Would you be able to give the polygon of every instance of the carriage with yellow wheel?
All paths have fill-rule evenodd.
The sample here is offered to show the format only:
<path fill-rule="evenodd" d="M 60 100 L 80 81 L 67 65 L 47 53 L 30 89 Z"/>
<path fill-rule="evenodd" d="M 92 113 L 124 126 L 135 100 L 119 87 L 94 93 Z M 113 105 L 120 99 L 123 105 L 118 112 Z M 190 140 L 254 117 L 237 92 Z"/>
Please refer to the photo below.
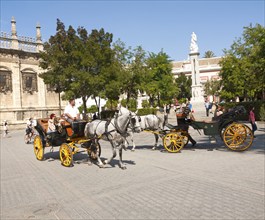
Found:
<path fill-rule="evenodd" d="M 80 148 L 85 149 L 90 159 L 97 159 L 97 156 L 100 156 L 101 152 L 101 148 L 99 143 L 97 139 L 89 139 L 84 136 L 84 129 L 87 123 L 86 121 L 79 121 L 71 123 L 71 124 L 66 121 L 61 119 L 56 131 L 51 133 L 47 133 L 48 125 L 48 118 L 42 118 L 38 119 L 35 128 L 39 134 L 35 136 L 34 143 L 33 142 L 34 152 L 37 160 L 43 161 L 45 157 L 45 150 L 47 147 L 51 147 L 52 152 L 54 147 L 59 147 L 59 152 L 61 164 L 64 166 L 69 167 L 73 166 L 73 155 L 80 152 Z"/>
<path fill-rule="evenodd" d="M 180 151 L 184 147 L 188 144 L 189 138 L 188 127 L 190 126 L 199 131 L 202 129 L 205 135 L 213 136 L 220 135 L 220 136 L 224 143 L 230 150 L 235 151 L 244 151 L 251 147 L 254 137 L 252 130 L 248 126 L 243 123 L 238 122 L 236 119 L 238 115 L 247 113 L 243 106 L 236 106 L 228 112 L 220 116 L 217 120 L 213 121 L 196 121 L 192 114 L 187 111 L 177 115 L 178 126 L 174 126 L 169 124 L 166 126 L 170 128 L 170 132 L 165 133 L 163 136 L 163 144 L 165 149 L 169 152 L 176 153 Z"/>

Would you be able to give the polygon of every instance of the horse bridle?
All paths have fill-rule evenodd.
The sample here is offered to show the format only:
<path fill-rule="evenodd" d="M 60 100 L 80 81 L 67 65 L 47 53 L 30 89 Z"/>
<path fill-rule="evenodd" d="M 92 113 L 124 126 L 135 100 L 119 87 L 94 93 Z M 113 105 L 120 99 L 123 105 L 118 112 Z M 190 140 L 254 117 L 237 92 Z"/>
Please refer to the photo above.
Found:
<path fill-rule="evenodd" d="M 137 114 L 136 116 L 132 116 L 132 112 L 130 110 L 128 121 L 126 123 L 126 127 L 123 132 L 122 130 L 121 130 L 117 122 L 117 119 L 119 115 L 117 114 L 115 115 L 114 122 L 115 129 L 122 135 L 125 135 L 127 133 L 127 129 L 131 123 L 134 126 L 130 128 L 134 131 L 137 127 L 135 126 L 136 122 L 136 119 L 133 117 L 137 117 Z M 139 123 L 141 119 L 138 115 L 138 117 Z M 122 114 L 123 113 L 119 114 L 122 115 Z M 140 127 L 139 125 L 138 127 Z"/>

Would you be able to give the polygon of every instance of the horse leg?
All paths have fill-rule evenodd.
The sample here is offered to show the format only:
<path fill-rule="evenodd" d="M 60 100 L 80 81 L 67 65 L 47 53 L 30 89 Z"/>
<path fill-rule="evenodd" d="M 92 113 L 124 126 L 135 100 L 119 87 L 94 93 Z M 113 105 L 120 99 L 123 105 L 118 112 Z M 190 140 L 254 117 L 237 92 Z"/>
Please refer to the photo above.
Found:
<path fill-rule="evenodd" d="M 112 147 L 112 151 L 113 153 L 111 157 L 104 161 L 104 164 L 108 164 L 112 159 L 116 157 L 116 152 L 115 143 L 114 145 L 113 141 L 110 141 Z"/>
<path fill-rule="evenodd" d="M 123 164 L 122 159 L 122 150 L 123 146 L 121 145 L 119 148 L 119 160 L 120 168 L 124 170 L 125 168 L 126 170 L 126 166 Z"/>
<path fill-rule="evenodd" d="M 98 151 L 96 152 L 97 158 L 97 163 L 100 168 L 104 168 L 104 165 L 101 159 L 100 158 L 99 154 L 98 156 Z M 97 139 L 96 138 L 95 143 L 98 147 L 99 144 Z M 90 161 L 92 165 L 91 157 L 90 160 Z"/>
<path fill-rule="evenodd" d="M 131 141 L 133 146 L 131 150 L 131 151 L 135 151 L 135 148 L 136 146 L 133 139 L 133 132 L 131 135 Z"/>
<path fill-rule="evenodd" d="M 158 134 L 154 134 L 155 138 L 155 143 L 152 149 L 152 150 L 156 150 L 159 137 Z"/>

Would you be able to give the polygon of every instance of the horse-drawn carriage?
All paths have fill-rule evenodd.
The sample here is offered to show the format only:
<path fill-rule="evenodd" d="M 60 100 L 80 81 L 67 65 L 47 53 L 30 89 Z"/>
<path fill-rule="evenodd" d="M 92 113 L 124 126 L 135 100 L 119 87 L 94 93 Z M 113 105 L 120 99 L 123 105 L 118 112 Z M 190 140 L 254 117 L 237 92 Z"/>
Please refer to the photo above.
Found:
<path fill-rule="evenodd" d="M 88 122 L 82 121 L 74 122 L 71 124 L 64 120 L 61 120 L 56 132 L 49 133 L 47 132 L 48 124 L 48 118 L 40 118 L 42 119 L 37 119 L 37 123 L 35 127 L 38 133 L 34 140 L 34 151 L 35 155 L 38 160 L 44 160 L 44 152 L 46 147 L 52 147 L 60 146 L 59 151 L 60 159 L 63 166 L 69 167 L 73 165 L 73 154 L 79 152 L 80 147 L 86 149 L 88 156 L 92 159 L 97 159 L 97 156 L 100 156 L 101 148 L 98 142 L 93 139 L 89 139 L 85 137 L 84 133 L 84 129 L 87 123 Z"/>
<path fill-rule="evenodd" d="M 34 140 L 34 152 L 38 160 L 44 160 L 44 151 L 46 147 L 50 147 L 60 146 L 59 152 L 62 165 L 69 167 L 73 165 L 73 154 L 79 152 L 79 147 L 86 148 L 89 158 L 97 161 L 99 167 L 104 167 L 104 165 L 110 162 L 116 155 L 116 149 L 119 149 L 119 161 L 121 169 L 125 169 L 126 167 L 122 162 L 122 149 L 124 148 L 125 138 L 127 135 L 127 128 L 130 126 L 134 132 L 141 132 L 137 114 L 125 108 L 121 107 L 117 113 L 116 112 L 114 117 L 107 120 L 95 120 L 91 122 L 82 121 L 72 122 L 71 124 L 64 120 L 59 123 L 59 127 L 55 133 L 47 133 L 48 122 L 48 118 L 37 119 L 37 124 L 35 127 L 38 133 Z M 101 147 L 99 143 L 99 139 L 110 142 L 112 148 L 113 154 L 110 158 L 102 162 L 100 158 L 101 151 Z"/>
<path fill-rule="evenodd" d="M 238 106 L 220 116 L 217 120 L 211 121 L 196 121 L 193 115 L 189 112 L 178 114 L 177 115 L 178 126 L 174 126 L 169 124 L 167 126 L 171 131 L 166 130 L 160 131 L 161 136 L 162 134 L 164 147 L 168 152 L 172 152 L 174 153 L 179 152 L 182 148 L 188 144 L 189 138 L 188 127 L 190 126 L 199 131 L 202 129 L 205 135 L 213 136 L 220 135 L 221 139 L 223 140 L 225 145 L 231 150 L 236 151 L 243 151 L 248 149 L 252 144 L 254 136 L 252 130 L 246 125 L 242 123 L 237 122 L 236 117 L 247 112 L 243 106 Z"/>

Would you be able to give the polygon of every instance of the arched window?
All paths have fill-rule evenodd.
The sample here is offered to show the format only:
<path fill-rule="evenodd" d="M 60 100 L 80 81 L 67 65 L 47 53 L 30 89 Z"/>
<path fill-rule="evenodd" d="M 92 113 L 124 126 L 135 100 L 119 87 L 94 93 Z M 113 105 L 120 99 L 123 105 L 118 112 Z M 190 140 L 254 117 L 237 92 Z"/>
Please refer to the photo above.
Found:
<path fill-rule="evenodd" d="M 12 76 L 11 71 L 8 70 L 8 69 L 0 67 L 0 91 L 1 93 L 12 92 Z"/>
<path fill-rule="evenodd" d="M 33 93 L 31 92 L 36 92 L 38 91 L 37 82 L 37 74 L 31 70 L 23 70 L 22 73 L 22 80 L 23 92 L 28 92 Z"/>

